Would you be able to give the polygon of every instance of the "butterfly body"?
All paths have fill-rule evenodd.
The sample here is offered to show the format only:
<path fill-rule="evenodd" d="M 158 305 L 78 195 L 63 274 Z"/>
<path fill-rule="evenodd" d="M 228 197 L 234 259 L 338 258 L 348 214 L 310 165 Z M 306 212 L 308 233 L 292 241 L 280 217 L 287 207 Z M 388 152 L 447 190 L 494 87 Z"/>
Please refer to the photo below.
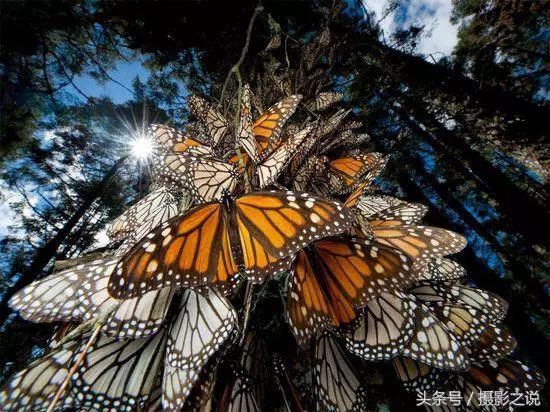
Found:
<path fill-rule="evenodd" d="M 230 195 L 224 195 L 218 200 L 202 204 L 183 215 L 174 217 L 155 229 L 139 242 L 121 259 L 109 281 L 109 292 L 115 298 L 128 298 L 167 286 L 197 287 L 209 284 L 225 289 L 233 287 L 240 273 L 244 273 L 252 282 L 260 281 L 267 276 L 272 276 L 288 268 L 288 257 L 314 240 L 344 232 L 352 221 L 351 212 L 339 203 L 320 199 L 305 193 L 268 191 L 270 192 L 255 192 L 236 198 Z"/>

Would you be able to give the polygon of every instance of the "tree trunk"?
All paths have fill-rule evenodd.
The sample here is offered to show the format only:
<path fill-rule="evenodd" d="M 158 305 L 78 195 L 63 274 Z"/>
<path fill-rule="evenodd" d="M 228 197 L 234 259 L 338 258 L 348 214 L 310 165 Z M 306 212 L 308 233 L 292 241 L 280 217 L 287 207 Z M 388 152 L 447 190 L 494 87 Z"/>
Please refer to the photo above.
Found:
<path fill-rule="evenodd" d="M 104 176 L 101 181 L 97 182 L 93 190 L 89 191 L 86 197 L 83 199 L 81 204 L 75 212 L 60 230 L 38 250 L 32 262 L 28 267 L 24 269 L 15 283 L 7 289 L 0 303 L 0 323 L 4 323 L 11 311 L 8 306 L 8 301 L 18 290 L 31 283 L 41 275 L 47 266 L 56 255 L 58 249 L 63 242 L 92 205 L 96 199 L 100 198 L 105 188 L 126 159 L 126 156 L 119 159 L 109 170 Z"/>
<path fill-rule="evenodd" d="M 547 215 L 546 209 L 535 199 L 533 193 L 518 187 L 506 174 L 495 168 L 492 164 L 460 137 L 448 131 L 419 106 L 406 101 L 402 107 L 394 107 L 395 111 L 413 132 L 427 141 L 435 150 L 449 153 L 445 146 L 451 147 L 462 155 L 459 159 L 451 155 L 446 157 L 457 170 L 463 170 L 466 166 L 470 167 L 476 180 L 483 183 L 483 187 L 497 202 L 498 207 L 509 217 L 510 224 L 534 242 L 544 244 L 549 241 L 544 226 L 536 222 L 543 222 Z"/>
<path fill-rule="evenodd" d="M 377 64 L 383 73 L 391 68 L 392 72 L 391 77 L 417 90 L 422 89 L 450 96 L 467 107 L 471 107 L 473 112 L 481 107 L 490 118 L 497 114 L 503 115 L 508 119 L 514 120 L 518 117 L 524 121 L 516 127 L 523 129 L 524 134 L 519 130 L 514 131 L 519 135 L 523 134 L 524 138 L 534 141 L 546 136 L 547 130 L 548 108 L 520 98 L 502 89 L 491 87 L 480 87 L 476 82 L 459 72 L 448 68 L 440 64 L 434 64 L 427 61 L 422 57 L 409 54 L 392 48 L 383 44 L 372 36 L 359 40 L 359 49 L 363 54 L 367 64 Z M 361 40 L 366 41 L 361 44 Z"/>
<path fill-rule="evenodd" d="M 502 278 L 490 268 L 475 254 L 471 248 L 466 248 L 456 260 L 465 266 L 469 276 L 478 286 L 499 294 L 510 303 L 506 323 L 516 335 L 521 337 L 519 341 L 517 351 L 522 358 L 532 360 L 544 371 L 547 377 L 550 372 L 550 359 L 547 354 L 547 348 L 550 344 L 548 337 L 537 323 L 536 318 L 544 319 L 548 315 L 531 306 L 531 301 L 524 298 L 531 292 L 519 290 L 516 284 Z M 465 228 L 456 224 L 447 216 L 448 210 L 440 207 L 425 194 L 423 188 L 413 179 L 409 173 L 403 172 L 399 176 L 399 182 L 405 191 L 409 200 L 414 200 L 424 204 L 429 207 L 428 218 L 431 224 L 452 229 L 457 232 L 463 232 Z"/>

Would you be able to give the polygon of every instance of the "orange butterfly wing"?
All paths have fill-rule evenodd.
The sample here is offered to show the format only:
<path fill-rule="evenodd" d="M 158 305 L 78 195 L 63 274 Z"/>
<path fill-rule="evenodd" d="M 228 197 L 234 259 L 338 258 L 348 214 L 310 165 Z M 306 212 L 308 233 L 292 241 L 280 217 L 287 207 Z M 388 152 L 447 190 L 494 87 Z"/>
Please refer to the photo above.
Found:
<path fill-rule="evenodd" d="M 262 160 L 267 155 L 276 147 L 283 125 L 294 112 L 302 97 L 301 95 L 293 95 L 283 99 L 271 107 L 253 123 L 252 128 L 257 144 L 257 152 Z"/>
<path fill-rule="evenodd" d="M 238 271 L 231 249 L 227 226 L 221 204 L 217 202 L 200 206 L 183 215 L 171 219 L 163 225 L 155 229 L 131 249 L 118 264 L 109 280 L 108 290 L 112 297 L 128 299 L 150 291 L 168 286 L 177 286 L 194 287 L 206 284 L 223 285 L 233 280 Z"/>
<path fill-rule="evenodd" d="M 256 192 L 237 199 L 232 212 L 225 211 L 219 202 L 208 203 L 192 210 L 184 215 L 173 218 L 160 227 L 155 229 L 133 247 L 118 264 L 109 280 L 109 293 L 116 298 L 128 298 L 138 296 L 146 292 L 168 286 L 198 287 L 204 285 L 217 285 L 221 287 L 231 287 L 239 271 L 238 264 L 242 261 L 246 273 L 253 280 L 261 280 L 266 276 L 286 269 L 290 263 L 283 259 L 295 253 L 305 245 L 319 238 L 343 232 L 351 221 L 351 212 L 338 203 L 294 192 Z M 235 224 L 238 238 L 232 239 Z M 240 245 L 241 255 L 234 256 Z"/>
<path fill-rule="evenodd" d="M 163 150 L 164 152 L 171 153 L 182 153 L 210 157 L 215 156 L 210 146 L 186 134 L 181 131 L 166 125 L 158 124 L 151 124 L 150 131 L 155 140 Z"/>
<path fill-rule="evenodd" d="M 333 190 L 338 193 L 345 193 L 356 188 L 354 187 L 362 182 L 370 184 L 375 177 L 380 173 L 386 162 L 386 158 L 378 153 L 369 153 L 363 155 L 339 158 L 329 162 L 329 166 L 331 181 L 334 187 Z"/>
<path fill-rule="evenodd" d="M 353 308 L 364 306 L 381 293 L 405 288 L 414 281 L 408 271 L 411 263 L 409 258 L 397 250 L 366 240 L 328 238 L 314 243 L 312 254 L 305 259 L 315 259 L 315 263 L 300 261 L 299 254 L 294 267 L 294 276 L 291 284 L 289 306 L 290 320 L 297 337 L 306 339 L 310 337 L 313 329 L 331 326 L 339 326 L 351 322 L 356 316 Z"/>
<path fill-rule="evenodd" d="M 424 267 L 432 258 L 436 258 L 460 252 L 465 247 L 467 242 L 464 237 L 451 231 L 435 227 L 410 225 L 399 225 L 393 220 L 394 225 L 380 221 L 380 223 L 373 221 L 374 225 L 370 222 L 375 238 L 381 243 L 400 250 L 414 260 L 414 269 L 418 270 Z"/>
<path fill-rule="evenodd" d="M 322 274 L 315 273 L 306 252 L 300 250 L 294 262 L 288 301 L 287 305 L 290 324 L 295 335 L 299 342 L 304 343 L 314 336 L 316 331 L 332 328 L 352 321 L 355 317 L 355 310 L 349 302 L 340 295 L 330 295 L 317 278 Z"/>
<path fill-rule="evenodd" d="M 280 262 L 279 260 L 295 253 L 308 244 L 317 239 L 341 233 L 347 229 L 352 221 L 351 212 L 341 204 L 304 193 L 270 191 L 272 192 L 257 192 L 241 197 L 236 201 L 237 211 L 237 225 L 246 273 L 251 279 L 259 281 L 274 270 L 281 271 L 288 268 L 288 262 Z"/>

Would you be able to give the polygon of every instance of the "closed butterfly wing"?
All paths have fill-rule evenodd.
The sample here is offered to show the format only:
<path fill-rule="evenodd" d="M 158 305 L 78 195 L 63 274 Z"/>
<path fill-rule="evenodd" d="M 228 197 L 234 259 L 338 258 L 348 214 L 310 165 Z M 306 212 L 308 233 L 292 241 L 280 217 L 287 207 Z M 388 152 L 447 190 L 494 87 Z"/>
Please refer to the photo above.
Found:
<path fill-rule="evenodd" d="M 408 291 L 415 295 L 418 299 L 429 304 L 438 303 L 454 303 L 473 308 L 483 314 L 489 322 L 499 322 L 503 320 L 508 308 L 508 303 L 499 296 L 490 292 L 477 288 L 446 282 L 439 283 L 421 284 Z"/>
<path fill-rule="evenodd" d="M 205 143 L 185 133 L 167 125 L 157 124 L 152 124 L 150 128 L 150 132 L 154 139 L 165 153 L 177 153 L 188 154 L 197 156 L 214 157 L 215 153 L 211 147 Z"/>
<path fill-rule="evenodd" d="M 132 215 L 130 211 L 126 210 L 109 224 L 106 229 L 106 233 L 110 240 L 114 242 L 120 241 L 130 234 L 134 228 L 135 223 L 132 219 Z"/>
<path fill-rule="evenodd" d="M 426 306 L 420 304 L 416 306 L 415 323 L 415 333 L 410 341 L 408 345 L 402 353 L 403 355 L 437 368 L 455 370 L 463 370 L 467 369 L 470 363 L 467 353 L 457 340 L 448 330 L 443 323 L 436 318 Z"/>
<path fill-rule="evenodd" d="M 164 347 L 166 340 L 166 333 L 164 331 L 147 338 L 128 340 L 119 340 L 100 335 L 88 351 L 85 358 L 72 379 L 71 394 L 76 405 L 81 408 L 92 408 L 100 410 L 132 410 L 146 405 L 155 388 L 156 380 L 164 355 Z"/>
<path fill-rule="evenodd" d="M 301 95 L 293 95 L 283 99 L 271 107 L 254 122 L 252 128 L 258 147 L 257 152 L 261 154 L 260 159 L 261 161 L 272 152 L 279 138 L 283 126 L 295 110 L 302 97 Z"/>
<path fill-rule="evenodd" d="M 182 410 L 192 412 L 192 411 L 201 412 L 211 410 L 211 405 L 215 384 L 215 375 L 217 368 L 218 360 L 214 359 L 211 359 L 202 370 L 199 375 L 191 391 L 187 397 L 182 409 Z"/>
<path fill-rule="evenodd" d="M 387 226 L 382 224 L 378 224 L 379 221 L 368 221 L 371 227 L 374 235 L 377 240 L 382 243 L 400 250 L 406 254 L 414 260 L 415 270 L 422 271 L 430 259 L 441 257 L 460 252 L 465 247 L 467 242 L 464 237 L 453 232 L 439 228 L 427 226 L 413 226 L 405 225 Z"/>
<path fill-rule="evenodd" d="M 229 128 L 229 123 L 221 113 L 213 106 L 200 97 L 198 96 L 191 96 L 188 101 L 190 111 L 192 115 L 199 119 L 202 124 L 207 128 L 209 134 L 212 139 L 215 146 L 220 145 L 224 136 Z"/>
<path fill-rule="evenodd" d="M 62 347 L 40 358 L 32 363 L 25 369 L 17 373 L 9 379 L 0 391 L 0 410 L 8 412 L 47 410 L 60 386 L 68 375 L 72 359 L 79 347 L 78 342 L 73 340 L 68 342 Z M 62 394 L 61 400 L 56 405 L 57 408 L 62 406 L 64 397 L 67 393 L 66 389 Z"/>
<path fill-rule="evenodd" d="M 326 121 L 322 123 L 321 127 L 319 131 L 319 138 L 323 138 L 336 130 L 339 126 L 343 120 L 351 111 L 351 109 L 349 110 L 340 109 Z"/>
<path fill-rule="evenodd" d="M 469 354 L 472 361 L 479 362 L 495 361 L 511 354 L 515 349 L 517 345 L 517 341 L 506 327 L 502 325 L 489 324 L 484 330 L 477 342 L 469 348 Z"/>
<path fill-rule="evenodd" d="M 25 287 L 16 293 L 9 301 L 9 305 L 13 310 L 18 311 L 23 318 L 35 322 L 49 322 L 79 320 L 78 301 L 75 295 L 76 291 L 82 283 L 83 279 L 81 273 L 87 270 L 84 266 L 77 266 L 76 268 L 63 271 L 53 274 L 41 280 L 36 281 Z"/>
<path fill-rule="evenodd" d="M 253 129 L 250 89 L 248 85 L 245 85 L 243 89 L 241 104 L 241 108 L 237 133 L 238 141 L 255 165 L 260 161 L 259 151 Z"/>
<path fill-rule="evenodd" d="M 407 225 L 415 225 L 420 223 L 428 211 L 427 207 L 423 205 L 414 203 L 403 202 L 399 204 L 392 206 L 373 215 L 369 216 L 369 223 L 373 226 L 377 227 Z"/>
<path fill-rule="evenodd" d="M 442 322 L 462 346 L 469 347 L 477 342 L 488 325 L 489 320 L 485 313 L 481 311 L 465 305 L 453 303 L 437 303 L 432 305 L 428 305 L 437 318 Z"/>
<path fill-rule="evenodd" d="M 330 410 L 343 411 L 355 411 L 366 410 L 366 402 L 360 382 L 355 372 L 353 367 L 344 352 L 335 340 L 329 334 L 322 334 L 316 342 L 315 352 L 314 383 L 316 396 L 323 406 Z"/>
<path fill-rule="evenodd" d="M 224 195 L 232 193 L 236 186 L 238 176 L 236 166 L 230 163 L 218 160 L 179 154 L 179 153 L 165 155 L 164 160 L 170 179 L 177 182 L 183 187 L 190 191 L 195 200 L 202 203 L 221 199 Z"/>
<path fill-rule="evenodd" d="M 268 350 L 266 341 L 255 331 L 248 331 L 242 345 L 242 354 L 240 360 L 240 364 L 247 373 L 250 378 L 251 384 L 251 390 L 258 406 L 261 407 L 267 404 L 267 390 L 274 385 L 273 376 L 273 370 L 270 364 L 270 354 Z"/>
<path fill-rule="evenodd" d="M 322 111 L 341 101 L 343 98 L 343 94 L 336 92 L 322 92 L 317 95 L 312 104 L 312 109 L 316 111 Z"/>
<path fill-rule="evenodd" d="M 414 319 L 416 304 L 404 294 L 399 292 L 383 293 L 368 304 L 361 312 L 357 319 L 356 323 L 352 325 L 351 330 L 343 335 L 344 341 L 348 350 L 365 359 L 373 361 L 393 358 L 402 351 L 414 333 Z"/>
<path fill-rule="evenodd" d="M 128 209 L 121 217 L 126 215 L 128 220 L 127 229 L 124 233 L 124 241 L 117 250 L 117 256 L 125 253 L 133 244 L 141 239 L 153 229 L 178 214 L 178 204 L 176 199 L 165 186 L 160 186 L 152 191 L 146 196 Z"/>
<path fill-rule="evenodd" d="M 230 412 L 258 412 L 261 410 L 254 396 L 252 389 L 252 383 L 250 378 L 242 368 L 237 368 L 234 372 L 236 375 L 235 379 L 229 391 L 229 401 L 227 406 L 224 410 Z"/>
<path fill-rule="evenodd" d="M 510 392 L 517 390 L 522 392 L 531 391 L 538 391 L 542 389 L 546 381 L 541 372 L 534 368 L 531 368 L 521 362 L 507 358 L 504 358 L 497 361 L 492 361 L 484 363 L 473 363 L 471 367 L 464 376 L 470 382 L 483 390 L 506 390 Z"/>
<path fill-rule="evenodd" d="M 108 292 L 108 284 L 109 278 L 118 262 L 118 258 L 111 258 L 88 265 L 87 271 L 83 275 L 82 285 L 76 291 L 76 295 L 80 317 L 84 322 L 104 316 L 109 313 L 101 330 L 107 335 L 119 338 L 137 338 L 149 336 L 157 332 L 162 326 L 174 294 L 174 289 L 167 288 L 147 293 L 142 296 L 122 301 L 112 298 Z"/>
<path fill-rule="evenodd" d="M 296 152 L 296 151 L 308 136 L 313 127 L 310 125 L 301 130 L 296 134 L 290 137 L 283 143 L 259 165 L 257 169 L 258 181 L 258 187 L 263 188 L 275 182 L 279 175 L 288 164 Z"/>
<path fill-rule="evenodd" d="M 449 377 L 449 373 L 412 359 L 403 357 L 398 357 L 393 360 L 393 364 L 398 378 L 406 389 L 412 392 L 422 391 L 423 392 L 432 393 L 441 387 Z"/>
<path fill-rule="evenodd" d="M 311 183 L 314 177 L 317 166 L 318 158 L 315 156 L 310 156 L 306 161 L 297 171 L 292 180 L 293 189 L 297 191 L 305 191 L 309 190 Z"/>
<path fill-rule="evenodd" d="M 375 178 L 384 166 L 386 162 L 386 158 L 378 153 L 367 153 L 369 154 L 359 155 L 351 157 L 345 157 L 333 160 L 329 164 L 329 175 L 333 184 L 335 193 L 340 194 L 348 193 L 352 191 L 362 182 L 370 182 Z"/>
<path fill-rule="evenodd" d="M 167 353 L 167 363 L 181 369 L 201 369 L 209 358 L 216 352 L 238 326 L 237 315 L 235 310 L 226 298 L 213 288 L 207 288 L 202 294 L 189 289 L 184 290 L 177 317 L 172 323 L 168 336 Z"/>
<path fill-rule="evenodd" d="M 443 282 L 448 281 L 455 282 L 459 282 L 466 277 L 466 270 L 459 264 L 449 259 L 443 258 L 433 258 L 429 259 L 423 272 L 419 274 L 418 281 L 423 282 L 421 281 Z"/>
<path fill-rule="evenodd" d="M 354 206 L 359 213 L 366 218 L 370 218 L 371 216 L 381 211 L 396 205 L 403 203 L 403 201 L 394 197 L 382 195 L 369 195 L 367 196 L 360 196 Z M 349 198 L 352 198 L 351 194 Z"/>

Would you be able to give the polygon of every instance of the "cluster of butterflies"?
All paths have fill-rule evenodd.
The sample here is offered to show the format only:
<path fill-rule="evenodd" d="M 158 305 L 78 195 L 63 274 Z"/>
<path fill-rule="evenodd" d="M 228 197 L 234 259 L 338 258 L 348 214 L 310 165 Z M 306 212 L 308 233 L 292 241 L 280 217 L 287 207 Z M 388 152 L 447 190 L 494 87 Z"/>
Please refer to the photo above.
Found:
<path fill-rule="evenodd" d="M 421 224 L 427 207 L 376 193 L 373 181 L 387 162 L 383 155 L 359 150 L 369 137 L 356 131 L 361 124 L 346 119 L 349 112 L 341 109 L 330 115 L 323 114 L 343 97 L 335 92 L 322 93 L 307 104 L 309 114 L 282 128 L 301 103 L 302 95 L 287 96 L 254 120 L 251 90 L 245 85 L 232 123 L 215 107 L 197 96 L 189 100 L 190 113 L 198 120 L 184 132 L 165 125 L 151 125 L 151 135 L 159 149 L 153 160 L 151 192 L 113 221 L 107 232 L 117 249 L 108 256 L 51 275 L 24 288 L 9 303 L 23 318 L 37 322 L 63 322 L 47 354 L 11 378 L 0 393 L 1 410 L 47 410 L 64 380 L 70 381 L 54 407 L 106 411 L 207 410 L 256 411 L 268 409 L 277 392 L 287 410 L 317 409 L 338 411 L 367 410 L 368 399 L 358 366 L 363 361 L 386 361 L 394 363 L 397 378 L 410 391 L 432 391 L 441 387 L 460 388 L 465 398 L 486 388 L 535 389 L 545 383 L 541 374 L 507 357 L 515 348 L 515 340 L 502 324 L 508 306 L 500 297 L 464 283 L 465 269 L 445 256 L 459 252 L 467 244 L 463 237 L 450 231 Z M 246 299 L 236 299 L 243 289 L 272 280 L 283 279 L 287 323 L 297 345 L 294 350 L 273 345 L 266 330 L 247 327 Z M 89 346 L 90 333 L 62 338 L 76 324 L 101 319 L 99 336 Z M 295 364 L 306 365 L 305 383 L 310 389 L 299 388 Z M 303 359 L 288 361 L 293 352 L 309 354 Z M 314 396 L 313 406 L 303 398 Z"/>

